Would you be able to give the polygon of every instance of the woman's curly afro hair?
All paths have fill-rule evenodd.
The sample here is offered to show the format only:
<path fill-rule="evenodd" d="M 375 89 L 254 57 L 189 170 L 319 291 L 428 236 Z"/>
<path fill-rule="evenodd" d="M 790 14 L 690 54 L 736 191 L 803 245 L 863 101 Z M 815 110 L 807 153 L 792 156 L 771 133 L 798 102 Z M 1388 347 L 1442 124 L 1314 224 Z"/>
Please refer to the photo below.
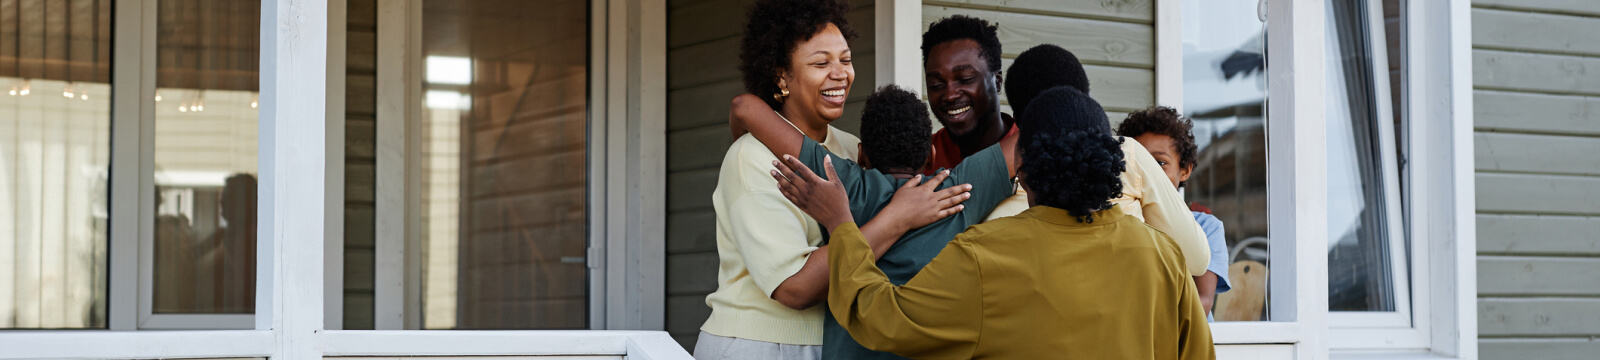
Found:
<path fill-rule="evenodd" d="M 1154 106 L 1145 110 L 1129 114 L 1125 120 L 1119 125 L 1116 131 L 1120 136 L 1135 137 L 1148 133 L 1168 136 L 1173 139 L 1173 145 L 1179 158 L 1179 167 L 1183 169 L 1192 169 L 1197 163 L 1197 146 L 1192 132 L 1193 124 L 1190 119 L 1181 115 L 1173 108 L 1162 106 Z M 1187 184 L 1185 180 L 1179 183 L 1180 188 Z"/>
<path fill-rule="evenodd" d="M 1122 193 L 1122 183 L 1119 177 L 1126 167 L 1120 145 L 1122 140 L 1111 135 L 1108 126 L 1093 126 L 1094 122 L 1107 123 L 1104 110 L 1097 102 L 1072 87 L 1062 86 L 1042 92 L 1022 114 L 1030 126 L 1020 128 L 1018 143 L 1021 162 L 1018 170 L 1037 204 L 1063 209 L 1084 223 L 1093 223 L 1093 212 L 1112 207 L 1110 200 Z"/>
<path fill-rule="evenodd" d="M 881 87 L 867 98 L 862 114 L 860 131 L 864 154 L 874 168 L 887 172 L 915 173 L 923 166 L 929 156 L 932 128 L 927 105 L 915 94 L 895 85 L 891 84 Z"/>
<path fill-rule="evenodd" d="M 772 97 L 780 91 L 776 80 L 780 71 L 789 68 L 791 61 L 791 54 L 798 43 L 807 40 L 830 24 L 836 25 L 847 41 L 856 38 L 857 34 L 849 25 L 846 17 L 851 8 L 846 0 L 760 0 L 748 11 L 744 37 L 741 44 L 739 69 L 742 73 L 746 91 L 761 98 L 776 111 L 782 104 Z"/>
<path fill-rule="evenodd" d="M 1018 112 L 1024 111 L 1033 98 L 1045 90 L 1059 86 L 1070 86 L 1085 94 L 1090 94 L 1089 82 L 1085 70 L 1077 57 L 1066 49 L 1050 44 L 1042 44 L 1020 53 L 1007 70 L 1004 85 L 1011 107 Z"/>
<path fill-rule="evenodd" d="M 961 39 L 970 39 L 976 41 L 981 47 L 980 55 L 988 62 L 987 71 L 994 73 L 1001 70 L 1001 60 L 1002 46 L 998 36 L 998 25 L 979 18 L 962 15 L 954 15 L 939 20 L 931 24 L 928 29 L 922 36 L 922 42 L 921 47 L 924 65 L 926 64 L 931 50 L 938 45 L 948 42 Z"/>

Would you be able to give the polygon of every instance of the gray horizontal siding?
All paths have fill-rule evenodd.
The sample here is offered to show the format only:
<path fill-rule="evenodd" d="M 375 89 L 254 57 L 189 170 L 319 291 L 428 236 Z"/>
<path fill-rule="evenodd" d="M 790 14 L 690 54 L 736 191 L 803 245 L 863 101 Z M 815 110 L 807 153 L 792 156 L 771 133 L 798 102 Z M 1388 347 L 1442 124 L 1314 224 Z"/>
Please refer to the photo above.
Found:
<path fill-rule="evenodd" d="M 1600 36 L 1600 2 L 1589 0 L 1473 0 L 1472 17 L 1476 182 L 1480 357 L 1484 359 L 1593 359 L 1600 347 L 1600 261 L 1600 161 L 1594 154 L 1600 154 Z"/>

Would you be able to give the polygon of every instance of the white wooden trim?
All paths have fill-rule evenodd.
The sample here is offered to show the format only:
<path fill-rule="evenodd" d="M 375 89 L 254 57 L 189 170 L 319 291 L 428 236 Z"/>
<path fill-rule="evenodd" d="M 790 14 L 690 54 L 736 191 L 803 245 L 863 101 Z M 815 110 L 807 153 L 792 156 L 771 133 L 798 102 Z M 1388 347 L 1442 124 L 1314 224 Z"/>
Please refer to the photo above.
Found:
<path fill-rule="evenodd" d="M 325 356 L 421 356 L 568 355 L 629 355 L 628 344 L 631 338 L 667 337 L 665 333 L 656 331 L 595 331 L 591 330 L 547 331 L 492 330 L 484 331 L 459 330 L 442 330 L 438 331 L 328 331 L 320 336 Z M 672 346 L 681 352 L 681 348 L 673 341 Z"/>
<path fill-rule="evenodd" d="M 610 50 L 608 28 L 610 1 L 591 1 L 590 20 L 589 66 L 588 129 L 588 197 L 587 201 L 589 234 L 586 261 L 589 273 L 590 329 L 604 329 L 607 319 L 605 310 L 609 305 L 607 297 L 609 279 L 607 275 L 607 203 L 607 159 L 606 155 L 609 141 L 607 116 L 609 108 L 606 101 L 610 95 L 608 88 L 609 63 L 607 57 Z"/>
<path fill-rule="evenodd" d="M 273 331 L 247 330 L 226 330 L 222 331 L 160 331 L 126 332 L 78 331 L 7 333 L 0 336 L 0 349 L 7 349 L 0 353 L 0 360 L 85 359 L 131 359 L 186 358 L 265 357 L 273 354 L 274 335 Z"/>
<path fill-rule="evenodd" d="M 262 22 L 262 127 L 274 129 L 272 134 L 294 134 L 261 141 L 264 162 L 270 161 L 271 182 L 266 183 L 273 193 L 263 203 L 271 204 L 273 221 L 260 227 L 268 233 L 257 241 L 273 261 L 261 263 L 258 282 L 269 284 L 264 290 L 268 301 L 258 302 L 258 326 L 273 330 L 277 340 L 273 359 L 313 359 L 321 356 L 315 335 L 325 326 L 324 263 L 328 197 L 327 181 L 329 137 L 327 119 L 329 40 L 329 7 L 317 3 L 311 6 L 292 0 L 263 1 Z"/>
<path fill-rule="evenodd" d="M 344 287 L 344 232 L 345 174 L 345 144 L 346 88 L 347 24 L 348 20 L 346 0 L 327 0 L 327 32 L 325 100 L 326 127 L 324 188 L 325 194 L 324 239 L 324 311 L 325 329 L 343 329 Z"/>
<path fill-rule="evenodd" d="M 1449 208 L 1451 219 L 1450 226 L 1455 239 L 1438 245 L 1445 249 L 1436 256 L 1453 260 L 1449 263 L 1454 277 L 1434 296 L 1450 302 L 1454 305 L 1437 307 L 1444 314 L 1433 318 L 1448 318 L 1450 324 L 1434 324 L 1455 326 L 1434 330 L 1434 339 L 1446 338 L 1435 344 L 1435 353 L 1455 355 L 1465 359 L 1476 359 L 1478 355 L 1476 229 L 1476 198 L 1474 142 L 1474 108 L 1472 60 L 1472 20 L 1471 5 L 1468 0 L 1455 0 L 1448 3 L 1450 68 L 1451 142 L 1452 165 L 1450 174 L 1453 206 Z"/>
<path fill-rule="evenodd" d="M 1210 324 L 1214 343 L 1220 346 L 1225 345 L 1255 344 L 1296 343 L 1302 338 L 1305 331 L 1299 323 L 1291 322 L 1272 322 L 1215 322 Z"/>
<path fill-rule="evenodd" d="M 1413 252 L 1407 258 L 1405 224 L 1402 218 L 1400 183 L 1394 128 L 1388 125 L 1394 122 L 1390 94 L 1391 90 L 1387 68 L 1387 41 L 1381 0 L 1365 0 L 1364 4 L 1365 32 L 1372 86 L 1372 96 L 1379 147 L 1377 151 L 1385 195 L 1384 207 L 1389 241 L 1390 263 L 1395 311 L 1379 312 L 1330 312 L 1329 323 L 1335 334 L 1331 348 L 1422 348 L 1420 332 L 1425 330 L 1425 326 L 1415 326 L 1413 314 L 1426 315 L 1427 293 L 1416 293 L 1417 301 L 1413 301 L 1412 283 L 1425 284 L 1425 274 L 1409 271 L 1410 266 L 1427 266 L 1427 252 Z M 1400 334 L 1393 331 L 1375 331 L 1381 329 L 1406 329 L 1417 334 Z"/>
<path fill-rule="evenodd" d="M 875 30 L 876 86 L 895 84 L 914 92 L 923 92 L 924 73 L 920 50 L 920 44 L 922 29 L 922 2 L 918 0 L 877 0 L 874 4 Z M 868 89 L 869 92 L 875 90 L 875 86 Z"/>
<path fill-rule="evenodd" d="M 377 2 L 376 57 L 376 101 L 377 105 L 375 187 L 374 329 L 383 330 L 416 329 L 406 326 L 406 305 L 409 298 L 406 291 L 407 257 L 407 234 L 415 230 L 408 220 L 406 212 L 414 210 L 407 206 L 408 191 L 407 160 L 410 155 L 407 139 L 410 134 L 407 124 L 412 121 L 408 115 L 408 81 L 415 80 L 407 76 L 408 54 L 412 51 L 408 37 L 409 2 L 405 0 L 381 0 Z"/>
<path fill-rule="evenodd" d="M 1170 107 L 1182 113 L 1184 111 L 1183 90 L 1182 0 L 1158 0 L 1156 4 L 1155 25 L 1156 75 L 1155 104 Z"/>
<path fill-rule="evenodd" d="M 406 233 L 405 238 L 405 328 L 414 330 L 423 328 L 422 288 L 423 280 L 422 269 L 423 265 L 421 224 L 422 191 L 406 191 L 405 204 Z M 405 138 L 406 149 L 422 149 L 422 123 L 423 85 L 421 81 L 406 80 L 404 131 L 412 135 Z M 424 74 L 424 56 L 422 52 L 422 26 L 407 27 L 404 74 Z M 420 188 L 423 175 L 421 164 L 422 158 L 408 152 L 405 161 L 406 183 L 409 188 Z M 407 24 L 422 24 L 422 0 L 405 0 Z"/>
<path fill-rule="evenodd" d="M 110 199 L 109 254 L 108 265 L 109 269 L 108 324 L 111 330 L 136 330 L 139 312 L 139 255 L 141 210 L 139 178 L 141 165 L 142 99 L 146 97 L 142 91 L 142 50 L 143 8 L 148 2 L 121 1 L 114 4 L 115 31 L 120 41 L 114 42 L 114 54 L 119 55 L 113 63 L 112 96 L 112 124 L 110 164 Z"/>
<path fill-rule="evenodd" d="M 1267 68 L 1269 97 L 1267 113 L 1268 172 L 1271 246 L 1271 258 L 1275 259 L 1269 284 L 1272 295 L 1269 313 L 1273 321 L 1290 321 L 1300 323 L 1303 331 L 1295 347 L 1297 359 L 1323 359 L 1327 353 L 1327 254 L 1324 246 L 1327 242 L 1327 143 L 1325 127 L 1324 44 L 1326 13 L 1325 5 L 1319 2 L 1274 1 L 1268 7 Z"/>
<path fill-rule="evenodd" d="M 137 183 L 137 214 L 131 214 L 139 222 L 137 231 L 130 233 L 138 238 L 137 258 L 126 266 L 137 267 L 137 311 L 135 329 L 150 330 L 251 329 L 253 314 L 163 314 L 153 312 L 154 296 L 155 238 L 154 232 L 155 212 L 150 210 L 156 208 L 154 176 L 155 154 L 155 105 L 157 61 L 159 1 L 132 1 L 136 8 L 127 16 L 138 23 L 138 30 L 128 33 L 133 36 L 132 43 L 137 44 L 137 51 L 126 54 L 126 58 L 135 59 L 140 82 L 129 85 L 138 89 L 137 95 L 131 96 L 129 100 L 139 102 L 139 138 L 136 142 L 139 147 L 137 164 L 139 168 L 136 179 L 126 180 Z"/>
<path fill-rule="evenodd" d="M 635 68 L 639 75 L 631 87 L 630 99 L 637 99 L 630 116 L 630 136 L 635 142 L 636 150 L 629 155 L 630 176 L 629 235 L 628 308 L 621 326 L 612 329 L 634 329 L 665 330 L 666 245 L 665 240 L 666 207 L 667 71 L 667 9 L 664 1 L 639 1 L 637 5 L 637 40 L 630 45 L 638 47 Z"/>

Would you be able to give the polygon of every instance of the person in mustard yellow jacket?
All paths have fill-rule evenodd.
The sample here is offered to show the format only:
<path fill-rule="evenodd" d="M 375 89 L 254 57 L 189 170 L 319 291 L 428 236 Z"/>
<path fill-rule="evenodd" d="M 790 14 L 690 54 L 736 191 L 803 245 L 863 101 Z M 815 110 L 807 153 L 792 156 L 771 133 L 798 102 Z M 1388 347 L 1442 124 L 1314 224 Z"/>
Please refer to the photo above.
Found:
<path fill-rule="evenodd" d="M 896 286 L 876 267 L 872 249 L 854 224 L 842 183 L 825 181 L 791 157 L 779 166 L 778 184 L 783 195 L 830 231 L 828 304 L 831 314 L 863 347 L 918 359 L 1033 358 L 1129 359 L 1215 359 L 1214 348 L 1202 308 L 1179 248 L 1173 239 L 1130 216 L 1108 202 L 1121 191 L 1118 176 L 1124 166 L 1119 140 L 1102 128 L 1082 125 L 1106 121 L 1101 106 L 1075 89 L 1063 87 L 1043 92 L 1023 114 L 1025 123 L 1018 138 L 1021 179 L 1033 206 L 1020 215 L 974 225 L 950 242 L 939 254 L 905 285 Z M 830 160 L 824 167 L 829 179 L 838 179 Z"/>

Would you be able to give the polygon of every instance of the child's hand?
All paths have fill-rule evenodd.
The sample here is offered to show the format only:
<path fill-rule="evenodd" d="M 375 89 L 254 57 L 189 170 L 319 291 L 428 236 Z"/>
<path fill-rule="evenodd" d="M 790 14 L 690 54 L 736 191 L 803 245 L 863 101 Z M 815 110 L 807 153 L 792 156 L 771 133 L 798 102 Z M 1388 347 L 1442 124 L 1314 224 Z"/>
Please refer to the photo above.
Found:
<path fill-rule="evenodd" d="M 945 170 L 924 182 L 921 175 L 916 176 L 898 189 L 893 196 L 890 202 L 873 220 L 887 219 L 900 226 L 907 231 L 926 226 L 963 210 L 961 203 L 970 197 L 971 184 L 956 185 L 942 190 L 936 190 L 949 175 L 949 171 Z"/>
<path fill-rule="evenodd" d="M 778 182 L 779 188 L 783 195 L 803 211 L 831 231 L 841 224 L 854 221 L 849 206 L 848 198 L 831 162 L 831 156 L 824 158 L 824 168 L 831 181 L 821 179 L 795 157 L 784 155 L 782 161 L 774 161 L 775 170 L 771 174 Z"/>

